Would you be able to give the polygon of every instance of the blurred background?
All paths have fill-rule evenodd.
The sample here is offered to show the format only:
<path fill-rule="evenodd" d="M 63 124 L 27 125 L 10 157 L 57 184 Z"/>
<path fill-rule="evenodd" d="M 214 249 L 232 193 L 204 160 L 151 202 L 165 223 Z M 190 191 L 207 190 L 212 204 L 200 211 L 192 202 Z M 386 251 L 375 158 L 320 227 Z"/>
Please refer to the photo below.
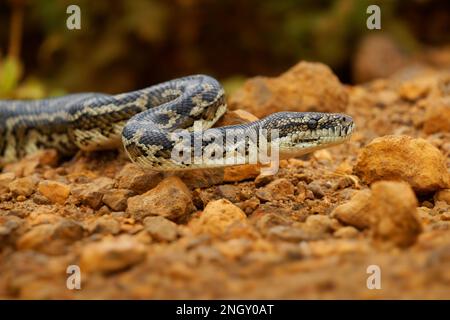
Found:
<path fill-rule="evenodd" d="M 275 76 L 301 60 L 318 61 L 329 65 L 344 83 L 357 83 L 388 75 L 412 61 L 440 67 L 450 66 L 450 0 L 400 0 L 396 1 L 350 0 L 150 0 L 0 0 L 0 97 L 33 98 L 79 91 L 124 92 L 188 74 L 207 73 L 221 80 L 229 91 L 240 85 L 245 78 L 257 75 Z M 382 31 L 368 30 L 366 26 L 367 8 L 371 3 L 381 6 Z M 76 3 L 81 9 L 81 30 L 67 30 L 66 25 L 66 7 Z"/>

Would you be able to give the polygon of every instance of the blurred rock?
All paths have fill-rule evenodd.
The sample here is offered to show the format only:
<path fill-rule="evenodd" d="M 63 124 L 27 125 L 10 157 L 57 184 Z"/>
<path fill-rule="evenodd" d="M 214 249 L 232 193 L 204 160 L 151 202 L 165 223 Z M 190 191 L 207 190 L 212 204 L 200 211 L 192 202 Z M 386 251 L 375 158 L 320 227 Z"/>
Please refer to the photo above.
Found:
<path fill-rule="evenodd" d="M 182 182 L 180 178 L 174 176 L 166 178 L 154 188 L 147 192 L 141 195 L 129 198 L 128 201 L 127 213 L 136 219 L 142 219 L 147 216 L 155 215 L 164 217 L 171 220 L 177 220 L 191 213 L 194 209 L 191 195 L 186 185 Z"/>
<path fill-rule="evenodd" d="M 370 226 L 370 214 L 368 211 L 368 207 L 371 196 L 371 190 L 360 190 L 362 191 L 357 191 L 350 201 L 340 205 L 334 209 L 331 215 L 339 220 L 345 224 L 353 226 L 359 229 L 366 228 Z"/>
<path fill-rule="evenodd" d="M 226 182 L 238 182 L 240 181 L 252 179 L 256 177 L 260 174 L 260 166 L 256 164 L 248 164 L 244 165 L 239 165 L 227 167 L 224 168 L 224 176 L 223 181 Z"/>
<path fill-rule="evenodd" d="M 125 211 L 127 207 L 127 202 L 129 197 L 134 196 L 136 193 L 131 190 L 125 189 L 113 189 L 106 192 L 103 197 L 102 200 L 111 210 L 116 211 Z"/>
<path fill-rule="evenodd" d="M 378 33 L 365 36 L 357 46 L 352 68 L 353 78 L 356 83 L 367 82 L 379 78 L 384 78 L 388 77 L 406 65 L 408 61 L 408 58 L 395 41 L 391 37 Z"/>
<path fill-rule="evenodd" d="M 244 124 L 252 122 L 259 120 L 258 117 L 255 116 L 249 112 L 241 109 L 236 109 L 238 110 L 231 110 L 233 111 L 228 110 L 217 122 L 213 127 L 219 127 L 235 125 Z"/>
<path fill-rule="evenodd" d="M 4 173 L 1 173 L 0 176 L 0 193 L 5 193 L 9 192 L 9 184 L 15 179 L 16 175 L 12 172 L 8 172 Z"/>
<path fill-rule="evenodd" d="M 120 223 L 115 219 L 111 217 L 102 216 L 92 221 L 87 228 L 90 233 L 111 234 L 116 234 L 120 232 Z"/>
<path fill-rule="evenodd" d="M 369 211 L 372 216 L 371 227 L 373 231 L 373 236 L 376 241 L 388 242 L 400 247 L 406 247 L 412 245 L 416 240 L 422 229 L 416 210 L 418 204 L 414 193 L 410 186 L 403 182 L 380 181 L 373 184 L 371 188 L 372 192 L 371 203 Z"/>
<path fill-rule="evenodd" d="M 219 184 L 224 182 L 224 168 L 213 168 L 209 169 L 197 169 L 182 171 L 176 172 L 178 171 L 164 173 L 164 177 L 176 176 L 180 178 L 186 185 L 190 189 L 199 188 L 203 188 Z"/>
<path fill-rule="evenodd" d="M 146 255 L 146 250 L 144 245 L 136 240 L 132 236 L 124 235 L 116 238 L 107 238 L 102 240 L 102 241 L 85 245 L 82 250 L 80 260 L 80 266 L 82 271 L 89 272 L 97 272 L 106 273 L 119 271 L 136 264 L 144 260 Z"/>
<path fill-rule="evenodd" d="M 423 129 L 424 133 L 430 134 L 438 132 L 450 132 L 450 97 L 445 98 L 427 100 L 425 119 Z"/>
<path fill-rule="evenodd" d="M 194 230 L 198 233 L 206 233 L 215 236 L 219 236 L 225 233 L 230 226 L 237 223 L 247 223 L 247 218 L 245 214 L 241 209 L 225 199 L 218 200 L 209 202 L 198 219 L 191 224 Z"/>
<path fill-rule="evenodd" d="M 34 173 L 37 168 L 44 166 L 55 166 L 58 162 L 58 152 L 53 149 L 47 149 L 45 150 L 40 150 L 23 158 L 16 162 L 8 164 L 4 167 L 4 172 L 13 172 L 16 176 L 20 177 L 24 176 L 28 176 Z"/>
<path fill-rule="evenodd" d="M 66 200 L 70 194 L 70 186 L 60 182 L 47 180 L 45 180 L 38 183 L 38 191 L 45 197 L 53 203 L 64 204 Z"/>
<path fill-rule="evenodd" d="M 295 188 L 289 180 L 282 178 L 271 182 L 266 186 L 257 190 L 255 195 L 260 199 L 265 201 L 278 200 L 286 199 L 287 196 L 295 194 L 294 193 Z"/>
<path fill-rule="evenodd" d="M 159 172 L 153 171 L 144 170 L 137 165 L 132 163 L 128 163 L 130 164 L 126 164 L 118 174 L 116 178 L 118 181 L 118 188 L 131 190 L 139 194 L 141 194 L 155 187 L 163 178 L 163 174 Z"/>
<path fill-rule="evenodd" d="M 416 193 L 426 193 L 450 187 L 450 176 L 446 166 L 446 160 L 440 151 L 424 139 L 415 139 L 408 136 L 401 135 L 399 136 L 386 136 L 375 139 L 361 150 L 356 164 L 354 168 L 355 173 L 366 183 L 370 184 L 378 180 L 403 180 L 410 184 Z"/>
<path fill-rule="evenodd" d="M 8 186 L 10 190 L 15 196 L 19 196 L 21 195 L 27 197 L 34 193 L 35 191 L 38 180 L 35 176 L 26 176 L 28 177 L 19 178 L 10 182 Z"/>
<path fill-rule="evenodd" d="M 176 240 L 178 233 L 177 226 L 175 223 L 160 216 L 151 216 L 153 217 L 148 217 L 144 219 L 145 230 L 149 233 L 152 238 L 158 241 L 165 241 L 170 242 Z"/>
<path fill-rule="evenodd" d="M 72 193 L 77 200 L 81 203 L 90 207 L 96 210 L 100 208 L 102 204 L 102 199 L 104 195 L 108 190 L 112 189 L 115 184 L 115 180 L 105 177 L 101 177 L 96 179 L 90 183 L 82 184 L 77 185 L 72 188 Z"/>
<path fill-rule="evenodd" d="M 434 197 L 435 201 L 443 201 L 447 203 L 448 204 L 450 204 L 450 189 L 442 189 L 444 190 L 439 190 L 435 195 Z"/>
<path fill-rule="evenodd" d="M 328 66 L 319 63 L 301 62 L 276 78 L 256 77 L 246 81 L 242 88 L 235 92 L 229 99 L 229 104 L 231 109 L 244 109 L 258 117 L 263 117 L 275 112 L 286 111 L 306 111 L 339 112 L 345 110 L 348 99 L 347 92 L 338 79 L 332 72 Z"/>

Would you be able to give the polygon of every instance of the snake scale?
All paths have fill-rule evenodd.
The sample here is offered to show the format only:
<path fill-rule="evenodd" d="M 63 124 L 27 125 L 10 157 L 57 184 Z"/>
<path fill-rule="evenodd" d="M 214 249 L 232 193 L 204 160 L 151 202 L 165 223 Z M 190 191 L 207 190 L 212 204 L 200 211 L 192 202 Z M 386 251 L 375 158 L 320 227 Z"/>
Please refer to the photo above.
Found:
<path fill-rule="evenodd" d="M 210 128 L 226 112 L 226 102 L 223 88 L 216 79 L 205 75 L 194 75 L 172 80 L 143 89 L 116 95 L 96 93 L 82 93 L 53 98 L 37 100 L 0 100 L 0 164 L 9 163 L 44 148 L 55 148 L 63 155 L 72 155 L 80 149 L 89 151 L 118 148 L 123 145 L 130 159 L 143 167 L 158 170 L 179 170 L 226 166 L 225 162 L 211 161 L 193 161 L 197 152 L 209 154 L 217 158 L 217 153 L 227 160 L 230 144 L 235 155 L 243 156 L 243 163 L 249 163 L 249 147 L 259 147 L 261 138 L 253 133 L 264 130 L 268 133 L 277 132 L 275 139 L 270 135 L 267 141 L 276 144 L 281 159 L 297 156 L 343 142 L 349 138 L 354 128 L 353 119 L 345 114 L 309 112 L 285 112 L 275 113 L 257 121 L 245 124 L 215 128 Z M 173 152 L 179 138 L 173 138 L 173 133 L 186 131 L 189 144 L 188 155 L 181 160 L 174 159 Z M 199 137 L 215 137 L 216 139 L 202 139 L 195 149 L 195 141 Z M 222 148 L 217 148 L 219 139 L 222 143 Z M 233 143 L 229 143 L 228 136 L 232 136 Z M 237 148 L 235 144 L 240 144 L 242 148 Z M 200 132 L 193 128 L 201 128 Z"/>

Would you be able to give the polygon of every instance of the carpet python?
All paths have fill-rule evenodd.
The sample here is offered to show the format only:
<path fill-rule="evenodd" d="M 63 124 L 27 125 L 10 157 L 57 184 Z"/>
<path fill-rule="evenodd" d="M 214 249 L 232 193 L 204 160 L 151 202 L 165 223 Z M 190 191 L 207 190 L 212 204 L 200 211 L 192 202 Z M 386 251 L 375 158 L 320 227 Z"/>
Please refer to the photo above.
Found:
<path fill-rule="evenodd" d="M 9 163 L 44 148 L 55 148 L 63 155 L 72 155 L 79 149 L 89 151 L 119 148 L 123 146 L 131 160 L 143 167 L 158 170 L 179 170 L 226 166 L 226 163 L 216 160 L 221 157 L 226 160 L 231 156 L 241 156 L 244 163 L 249 163 L 250 148 L 259 148 L 262 142 L 261 137 L 257 132 L 265 131 L 270 146 L 276 144 L 280 159 L 294 157 L 341 143 L 348 139 L 354 130 L 354 124 L 351 117 L 343 114 L 310 112 L 283 112 L 275 113 L 257 121 L 245 124 L 215 128 L 210 128 L 226 112 L 226 102 L 223 88 L 216 79 L 205 75 L 193 75 L 169 81 L 140 90 L 114 95 L 95 93 L 82 93 L 53 98 L 37 100 L 0 100 L 0 164 Z M 184 132 L 189 142 L 187 156 L 180 160 L 174 156 L 174 150 L 181 135 L 174 138 L 174 134 Z M 194 161 L 199 155 L 209 154 L 213 160 Z M 197 144 L 198 138 L 203 138 Z M 277 133 L 274 139 L 273 132 Z"/>

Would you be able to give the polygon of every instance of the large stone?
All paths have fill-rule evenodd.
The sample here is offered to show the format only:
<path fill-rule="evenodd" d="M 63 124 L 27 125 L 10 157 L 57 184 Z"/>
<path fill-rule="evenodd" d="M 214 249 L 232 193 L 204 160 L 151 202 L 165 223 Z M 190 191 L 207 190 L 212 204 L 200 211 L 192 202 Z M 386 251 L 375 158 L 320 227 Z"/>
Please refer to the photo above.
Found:
<path fill-rule="evenodd" d="M 115 180 L 106 177 L 102 177 L 96 179 L 90 183 L 82 184 L 76 186 L 72 189 L 72 193 L 77 200 L 77 201 L 90 207 L 94 209 L 98 209 L 101 207 L 104 194 L 109 190 L 112 189 L 115 183 Z"/>
<path fill-rule="evenodd" d="M 8 186 L 10 190 L 14 195 L 19 196 L 19 195 L 27 197 L 34 193 L 35 191 L 38 180 L 36 177 L 32 176 L 29 176 L 21 178 L 11 181 Z"/>
<path fill-rule="evenodd" d="M 232 95 L 229 99 L 229 104 L 231 109 L 244 109 L 260 118 L 276 112 L 287 111 L 311 111 L 334 112 L 344 111 L 347 105 L 348 97 L 346 90 L 328 66 L 319 63 L 301 62 L 276 78 L 256 77 L 246 81 L 242 88 Z"/>
<path fill-rule="evenodd" d="M 43 180 L 38 185 L 38 191 L 45 197 L 53 203 L 64 204 L 66 200 L 70 194 L 70 186 L 60 182 L 47 180 Z"/>
<path fill-rule="evenodd" d="M 137 219 L 142 219 L 147 216 L 161 216 L 171 220 L 177 220 L 192 212 L 194 208 L 191 195 L 186 185 L 182 182 L 180 178 L 173 176 L 165 179 L 161 182 L 153 189 L 141 195 L 129 198 L 128 203 L 127 212 L 133 217 Z"/>
<path fill-rule="evenodd" d="M 206 233 L 215 236 L 219 236 L 223 234 L 233 225 L 237 223 L 247 223 L 247 218 L 244 212 L 238 207 L 225 199 L 210 201 L 203 211 L 199 219 L 192 224 L 195 231 L 199 233 Z"/>
<path fill-rule="evenodd" d="M 386 136 L 375 139 L 365 147 L 361 151 L 354 169 L 355 172 L 364 182 L 369 184 L 379 180 L 403 180 L 410 184 L 416 193 L 429 193 L 450 186 L 450 175 L 446 166 L 446 159 L 439 150 L 424 139 L 415 139 L 408 136 L 401 135 L 399 136 Z"/>
<path fill-rule="evenodd" d="M 162 173 L 154 171 L 142 170 L 138 165 L 131 163 L 124 166 L 117 176 L 118 183 L 118 187 L 122 189 L 128 189 L 133 191 L 139 194 L 141 194 L 155 187 L 158 183 L 162 181 L 163 177 Z"/>
<path fill-rule="evenodd" d="M 144 260 L 146 255 L 146 250 L 144 245 L 128 235 L 124 235 L 117 238 L 107 238 L 99 242 L 87 244 L 82 250 L 80 260 L 80 265 L 82 271 L 89 272 L 95 272 L 108 273 L 122 270 L 138 263 Z"/>
<path fill-rule="evenodd" d="M 255 195 L 260 199 L 265 201 L 278 200 L 286 199 L 289 196 L 294 194 L 295 188 L 293 184 L 288 180 L 283 178 L 272 181 L 264 187 L 257 190 Z"/>
<path fill-rule="evenodd" d="M 106 192 L 103 197 L 102 200 L 111 210 L 116 211 L 125 211 L 127 207 L 127 204 L 128 198 L 135 195 L 135 192 L 132 191 L 127 189 L 113 189 Z"/>
<path fill-rule="evenodd" d="M 424 122 L 423 131 L 428 134 L 439 132 L 450 132 L 450 99 L 448 96 L 447 98 L 435 99 L 431 99 L 427 102 L 426 107 L 427 109 Z"/>

